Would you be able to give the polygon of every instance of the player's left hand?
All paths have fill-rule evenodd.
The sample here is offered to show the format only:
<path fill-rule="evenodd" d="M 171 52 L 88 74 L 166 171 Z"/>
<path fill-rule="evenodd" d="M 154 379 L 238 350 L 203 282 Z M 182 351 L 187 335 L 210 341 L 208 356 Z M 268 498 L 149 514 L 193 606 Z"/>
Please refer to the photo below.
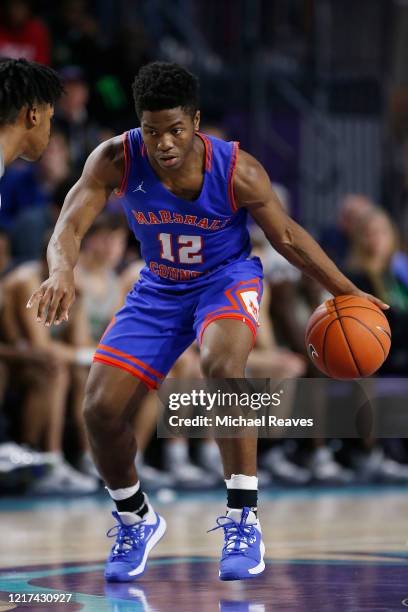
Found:
<path fill-rule="evenodd" d="M 372 302 L 376 305 L 381 309 L 383 310 L 387 310 L 391 307 L 378 298 L 370 294 L 357 289 L 356 291 L 349 292 L 349 294 L 366 299 Z"/>

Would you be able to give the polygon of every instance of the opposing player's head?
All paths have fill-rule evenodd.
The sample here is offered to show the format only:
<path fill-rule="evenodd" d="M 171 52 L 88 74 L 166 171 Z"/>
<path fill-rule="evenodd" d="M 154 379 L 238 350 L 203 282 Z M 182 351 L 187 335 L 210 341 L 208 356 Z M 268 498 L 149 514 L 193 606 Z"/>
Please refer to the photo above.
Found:
<path fill-rule="evenodd" d="M 24 134 L 22 151 L 20 156 L 29 161 L 35 161 L 41 156 L 48 143 L 50 135 L 50 121 L 54 111 L 54 105 L 63 91 L 63 87 L 57 74 L 49 67 L 22 59 L 13 59 L 5 58 L 0 60 L 0 130 L 10 127 L 19 128 Z"/>
<path fill-rule="evenodd" d="M 138 73 L 133 84 L 133 92 L 137 114 L 141 123 L 143 138 L 150 156 L 156 160 L 160 167 L 168 169 L 178 169 L 183 163 L 185 158 L 193 146 L 194 134 L 199 128 L 200 114 L 198 108 L 198 79 L 184 68 L 174 63 L 156 62 L 143 66 Z"/>

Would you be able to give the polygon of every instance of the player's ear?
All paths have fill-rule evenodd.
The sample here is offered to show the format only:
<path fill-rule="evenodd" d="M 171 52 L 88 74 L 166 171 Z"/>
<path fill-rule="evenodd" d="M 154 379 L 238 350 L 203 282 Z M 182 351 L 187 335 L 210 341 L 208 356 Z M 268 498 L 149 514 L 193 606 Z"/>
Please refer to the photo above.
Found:
<path fill-rule="evenodd" d="M 25 119 L 26 119 L 27 128 L 31 128 L 37 125 L 39 121 L 39 111 L 37 107 L 31 107 L 26 110 L 26 115 Z"/>
<path fill-rule="evenodd" d="M 195 131 L 199 131 L 200 121 L 200 111 L 196 111 L 196 112 L 193 118 L 194 128 Z"/>

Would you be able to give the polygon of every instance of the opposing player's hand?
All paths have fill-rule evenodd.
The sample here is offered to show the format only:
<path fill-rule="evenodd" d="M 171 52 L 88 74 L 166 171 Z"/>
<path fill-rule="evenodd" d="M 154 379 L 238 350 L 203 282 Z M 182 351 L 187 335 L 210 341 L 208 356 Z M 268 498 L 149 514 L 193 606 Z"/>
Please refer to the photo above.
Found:
<path fill-rule="evenodd" d="M 27 308 L 31 308 L 37 303 L 37 321 L 41 322 L 45 321 L 45 326 L 51 326 L 54 322 L 57 326 L 62 322 L 68 320 L 69 310 L 75 298 L 75 287 L 73 271 L 66 271 L 62 272 L 55 272 L 45 281 L 41 285 L 32 295 L 27 304 Z"/>
<path fill-rule="evenodd" d="M 352 295 L 363 298 L 367 299 L 377 305 L 380 309 L 385 310 L 387 310 L 391 307 L 378 298 L 368 293 L 363 292 L 363 291 L 358 290 L 353 292 L 352 291 Z"/>

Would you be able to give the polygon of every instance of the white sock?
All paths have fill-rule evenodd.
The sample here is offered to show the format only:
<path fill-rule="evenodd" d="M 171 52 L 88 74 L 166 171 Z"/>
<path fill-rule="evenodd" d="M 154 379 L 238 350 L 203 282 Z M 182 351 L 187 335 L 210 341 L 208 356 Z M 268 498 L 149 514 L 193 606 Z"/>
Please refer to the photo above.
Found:
<path fill-rule="evenodd" d="M 136 484 L 129 487 L 113 490 L 105 487 L 108 491 L 112 499 L 118 501 L 129 498 L 135 494 L 140 488 L 140 480 Z"/>
<path fill-rule="evenodd" d="M 259 489 L 258 488 L 258 478 L 255 476 L 249 476 L 241 474 L 232 474 L 230 479 L 226 479 L 225 482 L 228 489 L 255 490 Z"/>

